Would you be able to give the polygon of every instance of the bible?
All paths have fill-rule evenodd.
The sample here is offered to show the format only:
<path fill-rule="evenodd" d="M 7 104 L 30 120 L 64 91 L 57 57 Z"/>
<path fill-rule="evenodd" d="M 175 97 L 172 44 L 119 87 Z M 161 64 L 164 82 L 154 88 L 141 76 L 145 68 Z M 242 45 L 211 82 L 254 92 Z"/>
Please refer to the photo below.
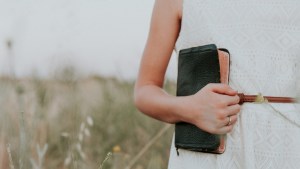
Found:
<path fill-rule="evenodd" d="M 205 86 L 210 83 L 224 83 L 228 84 L 229 78 L 230 54 L 228 50 L 223 48 L 218 49 L 215 44 L 211 44 L 207 45 L 195 47 L 186 49 L 180 50 L 179 54 L 178 63 L 178 68 L 177 87 L 176 96 L 185 96 L 192 95 L 196 93 Z M 175 123 L 175 146 L 179 155 L 178 149 L 183 149 L 200 152 L 220 154 L 224 153 L 225 149 L 226 139 L 226 135 L 222 135 L 212 134 L 202 130 L 195 126 L 191 124 L 183 122 Z M 222 51 L 227 54 L 218 56 L 218 50 Z"/>

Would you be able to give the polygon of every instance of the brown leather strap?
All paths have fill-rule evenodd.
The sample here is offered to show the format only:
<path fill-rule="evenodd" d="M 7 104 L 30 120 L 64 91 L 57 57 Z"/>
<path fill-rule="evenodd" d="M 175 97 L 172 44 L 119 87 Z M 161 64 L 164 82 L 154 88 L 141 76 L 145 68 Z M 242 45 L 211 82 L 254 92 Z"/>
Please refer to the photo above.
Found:
<path fill-rule="evenodd" d="M 262 94 L 254 95 L 244 95 L 243 93 L 239 93 L 238 95 L 240 98 L 240 100 L 239 104 L 243 104 L 245 102 L 252 102 L 261 103 L 265 102 L 280 103 L 294 103 L 295 101 L 295 99 L 290 97 L 281 97 L 265 96 L 260 95 Z"/>

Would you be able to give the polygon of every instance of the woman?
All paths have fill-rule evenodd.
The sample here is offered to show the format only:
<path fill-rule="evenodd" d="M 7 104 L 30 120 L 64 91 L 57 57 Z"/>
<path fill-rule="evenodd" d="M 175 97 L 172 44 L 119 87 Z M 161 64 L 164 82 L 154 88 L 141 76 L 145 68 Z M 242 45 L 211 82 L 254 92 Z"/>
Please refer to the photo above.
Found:
<path fill-rule="evenodd" d="M 294 103 L 267 103 L 263 104 L 247 103 L 240 106 L 237 91 L 247 94 L 254 94 L 261 93 L 266 96 L 295 97 L 297 64 L 300 44 L 300 11 L 296 9 L 300 6 L 300 1 L 290 0 L 263 1 L 257 0 L 240 1 L 234 0 L 177 0 L 156 0 L 153 12 L 148 40 L 144 51 L 139 73 L 135 88 L 135 104 L 142 112 L 154 118 L 168 123 L 187 122 L 195 125 L 201 129 L 214 134 L 227 134 L 227 147 L 224 154 L 219 155 L 195 152 L 180 149 L 180 156 L 176 154 L 174 144 L 172 144 L 169 163 L 169 169 L 181 169 L 212 168 L 227 169 L 240 168 L 244 169 L 263 168 L 300 168 L 300 131 L 299 127 L 300 121 L 300 113 L 297 114 Z M 229 50 L 231 54 L 230 77 L 229 82 L 230 86 L 222 84 L 209 84 L 193 95 L 182 97 L 171 96 L 162 89 L 165 74 L 173 48 L 178 52 L 183 49 L 212 43 Z"/>

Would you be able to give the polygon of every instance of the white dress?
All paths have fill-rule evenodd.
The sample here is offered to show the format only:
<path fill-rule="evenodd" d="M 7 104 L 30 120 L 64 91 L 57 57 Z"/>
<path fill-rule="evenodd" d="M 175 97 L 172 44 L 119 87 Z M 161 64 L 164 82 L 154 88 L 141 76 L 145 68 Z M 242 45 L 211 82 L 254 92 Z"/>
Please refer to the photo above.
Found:
<path fill-rule="evenodd" d="M 300 0 L 183 0 L 183 15 L 181 32 L 176 44 L 176 51 L 186 48 L 213 43 L 220 47 L 227 48 L 231 53 L 231 62 L 229 83 L 231 87 L 246 94 L 255 94 L 262 93 L 263 95 L 296 97 L 297 82 L 296 77 L 299 68 L 300 48 Z M 227 135 L 227 147 L 225 153 L 221 155 L 207 154 L 179 149 L 180 156 L 177 156 L 173 141 L 171 149 L 168 169 L 300 169 L 300 118 L 299 105 L 290 103 L 286 104 L 280 103 L 264 104 L 245 103 L 239 115 L 238 120 L 232 132 Z"/>

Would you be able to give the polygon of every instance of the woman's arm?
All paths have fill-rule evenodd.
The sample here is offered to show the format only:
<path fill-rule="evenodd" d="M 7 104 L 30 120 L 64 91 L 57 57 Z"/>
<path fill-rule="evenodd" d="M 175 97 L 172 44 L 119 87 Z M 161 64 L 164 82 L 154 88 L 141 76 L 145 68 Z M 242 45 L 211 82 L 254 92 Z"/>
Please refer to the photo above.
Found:
<path fill-rule="evenodd" d="M 174 96 L 169 95 L 161 89 L 163 85 L 165 73 L 173 50 L 180 30 L 180 22 L 181 18 L 179 10 L 175 4 L 176 0 L 156 0 L 155 5 L 153 11 L 150 30 L 146 46 L 144 50 L 143 56 L 141 62 L 138 78 L 136 82 L 135 89 L 135 103 L 138 108 L 143 112 L 148 115 L 155 118 L 166 122 L 173 123 L 177 122 L 179 119 L 172 109 L 174 109 L 173 105 L 175 100 Z"/>
<path fill-rule="evenodd" d="M 241 107 L 237 104 L 239 100 L 236 91 L 232 90 L 229 86 L 220 84 L 209 84 L 193 96 L 178 97 L 170 95 L 162 89 L 165 73 L 180 30 L 181 20 L 182 0 L 156 0 L 153 11 L 149 35 L 148 38 L 141 62 L 139 73 L 135 86 L 135 93 L 134 98 L 137 108 L 144 113 L 156 119 L 170 123 L 175 123 L 181 121 L 191 123 L 206 131 L 219 134 L 228 132 L 232 129 L 232 125 L 226 126 L 228 122 L 228 116 L 232 116 L 232 121 L 236 122 L 236 115 Z"/>

